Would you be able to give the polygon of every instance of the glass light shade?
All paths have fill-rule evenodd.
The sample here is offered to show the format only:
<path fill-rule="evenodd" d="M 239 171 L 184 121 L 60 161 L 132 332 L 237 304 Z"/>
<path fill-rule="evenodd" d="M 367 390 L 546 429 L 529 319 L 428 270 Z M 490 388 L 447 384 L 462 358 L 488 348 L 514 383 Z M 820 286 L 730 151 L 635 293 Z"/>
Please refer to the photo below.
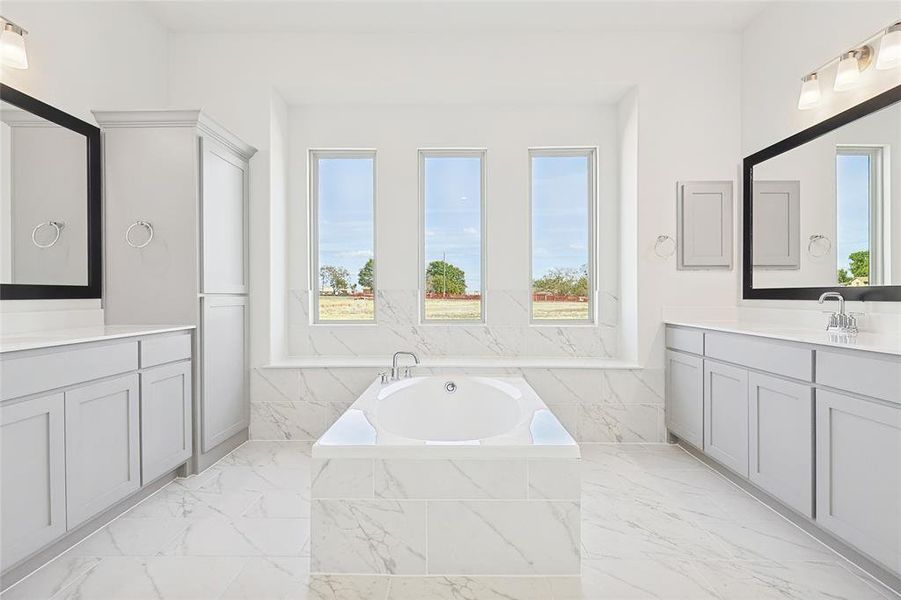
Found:
<path fill-rule="evenodd" d="M 798 104 L 798 110 L 804 110 L 811 109 L 819 103 L 821 96 L 818 78 L 816 75 L 811 75 L 803 79 Z"/>
<path fill-rule="evenodd" d="M 24 38 L 22 34 L 10 28 L 5 27 L 0 34 L 0 57 L 3 65 L 18 69 L 28 69 L 28 64 Z"/>
<path fill-rule="evenodd" d="M 842 57 L 838 65 L 834 86 L 834 91 L 845 91 L 854 88 L 857 84 L 860 77 L 860 72 L 858 59 L 854 53 L 848 53 Z"/>
<path fill-rule="evenodd" d="M 885 70 L 901 66 L 901 25 L 895 25 L 888 30 L 881 40 L 876 63 L 876 70 Z"/>

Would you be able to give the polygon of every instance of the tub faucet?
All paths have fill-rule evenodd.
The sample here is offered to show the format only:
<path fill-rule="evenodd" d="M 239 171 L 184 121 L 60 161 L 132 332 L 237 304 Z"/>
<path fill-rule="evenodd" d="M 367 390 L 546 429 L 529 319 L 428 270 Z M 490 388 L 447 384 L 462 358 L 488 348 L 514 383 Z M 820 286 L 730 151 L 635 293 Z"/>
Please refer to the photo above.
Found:
<path fill-rule="evenodd" d="M 406 351 L 399 351 L 394 353 L 392 362 L 392 366 L 390 374 L 393 380 L 399 379 L 398 357 L 406 355 L 413 358 L 415 365 L 419 365 L 420 363 L 419 359 L 415 353 Z M 406 367 L 405 372 L 405 376 L 409 376 L 411 367 Z"/>
<path fill-rule="evenodd" d="M 829 316 L 826 328 L 827 331 L 837 331 L 845 333 L 857 333 L 858 329 L 855 316 L 845 312 L 845 302 L 843 296 L 837 292 L 825 292 L 819 298 L 818 303 L 823 304 L 826 299 L 833 298 L 838 301 L 838 312 L 832 312 Z"/>

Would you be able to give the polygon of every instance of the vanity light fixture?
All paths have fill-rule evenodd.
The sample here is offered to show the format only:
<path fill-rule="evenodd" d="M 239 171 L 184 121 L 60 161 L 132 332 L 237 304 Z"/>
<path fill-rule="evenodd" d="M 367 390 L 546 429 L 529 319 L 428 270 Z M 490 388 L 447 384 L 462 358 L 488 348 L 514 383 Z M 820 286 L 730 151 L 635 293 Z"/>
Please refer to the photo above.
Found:
<path fill-rule="evenodd" d="M 876 70 L 886 70 L 892 68 L 901 66 L 901 20 L 887 28 L 881 40 L 876 65 Z"/>
<path fill-rule="evenodd" d="M 802 78 L 802 84 L 801 91 L 798 102 L 798 110 L 807 110 L 813 108 L 819 103 L 821 96 L 819 82 L 817 73 L 811 73 Z"/>
<path fill-rule="evenodd" d="M 864 47 L 844 53 L 841 57 L 839 61 L 833 88 L 836 91 L 846 91 L 854 88 L 858 83 L 861 71 L 867 68 L 871 62 L 873 53 L 869 46 L 862 46 Z"/>
<path fill-rule="evenodd" d="M 1 16 L 0 17 L 0 25 L 2 25 L 2 31 L 0 31 L 0 59 L 3 65 L 13 68 L 20 69 L 28 69 L 28 63 L 24 37 L 28 32 L 20 26 Z"/>

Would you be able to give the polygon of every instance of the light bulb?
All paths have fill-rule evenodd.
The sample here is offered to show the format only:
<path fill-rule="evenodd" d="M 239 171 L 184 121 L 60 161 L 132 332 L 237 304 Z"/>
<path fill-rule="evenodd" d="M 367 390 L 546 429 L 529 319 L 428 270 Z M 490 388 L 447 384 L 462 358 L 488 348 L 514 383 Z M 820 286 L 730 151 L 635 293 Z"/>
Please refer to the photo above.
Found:
<path fill-rule="evenodd" d="M 853 51 L 843 54 L 838 64 L 834 87 L 834 91 L 845 91 L 851 89 L 856 86 L 860 77 L 860 70 L 857 53 Z"/>
<path fill-rule="evenodd" d="M 876 70 L 886 70 L 895 67 L 901 66 L 901 21 L 889 27 L 881 40 L 876 65 Z"/>
<path fill-rule="evenodd" d="M 3 65 L 18 69 L 28 69 L 28 64 L 24 38 L 24 30 L 17 26 L 6 21 L 3 25 L 3 29 L 0 33 L 0 57 Z"/>
<path fill-rule="evenodd" d="M 819 103 L 821 96 L 817 73 L 813 73 L 802 78 L 802 84 L 798 104 L 798 110 L 806 110 L 814 107 Z"/>

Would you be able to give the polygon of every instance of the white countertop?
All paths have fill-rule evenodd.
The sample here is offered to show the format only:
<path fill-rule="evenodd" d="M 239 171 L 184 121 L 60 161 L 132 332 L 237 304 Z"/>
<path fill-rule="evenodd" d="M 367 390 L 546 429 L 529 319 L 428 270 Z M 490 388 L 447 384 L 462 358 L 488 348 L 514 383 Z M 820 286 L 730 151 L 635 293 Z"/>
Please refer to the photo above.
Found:
<path fill-rule="evenodd" d="M 755 321 L 666 320 L 665 324 L 764 337 L 781 340 L 841 348 L 883 353 L 901 356 L 901 332 L 887 333 L 861 332 L 853 336 L 818 329 Z"/>
<path fill-rule="evenodd" d="M 194 325 L 106 325 L 71 329 L 60 329 L 37 332 L 22 333 L 0 336 L 0 353 L 55 347 L 74 344 L 116 339 L 194 329 Z"/>

